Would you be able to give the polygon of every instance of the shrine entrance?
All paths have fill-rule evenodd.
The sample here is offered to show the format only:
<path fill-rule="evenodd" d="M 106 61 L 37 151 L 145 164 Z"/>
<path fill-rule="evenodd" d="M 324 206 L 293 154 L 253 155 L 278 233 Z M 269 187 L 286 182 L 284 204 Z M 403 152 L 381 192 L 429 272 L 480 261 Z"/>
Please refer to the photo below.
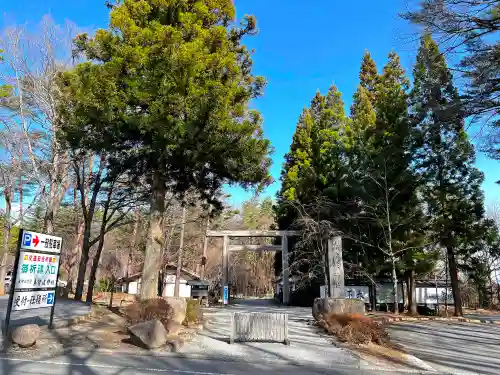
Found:
<path fill-rule="evenodd" d="M 283 304 L 286 305 L 289 303 L 289 296 L 290 292 L 289 277 L 290 277 L 288 259 L 289 254 L 288 249 L 288 237 L 297 236 L 300 232 L 292 231 L 255 230 L 220 230 L 222 231 L 208 230 L 206 236 L 209 237 L 216 237 L 223 238 L 222 258 L 222 275 L 221 296 L 224 296 L 224 287 L 228 285 L 229 263 L 229 253 L 235 251 L 282 251 L 282 266 L 283 288 Z M 231 237 L 268 237 L 281 238 L 281 245 L 252 245 L 230 244 Z"/>

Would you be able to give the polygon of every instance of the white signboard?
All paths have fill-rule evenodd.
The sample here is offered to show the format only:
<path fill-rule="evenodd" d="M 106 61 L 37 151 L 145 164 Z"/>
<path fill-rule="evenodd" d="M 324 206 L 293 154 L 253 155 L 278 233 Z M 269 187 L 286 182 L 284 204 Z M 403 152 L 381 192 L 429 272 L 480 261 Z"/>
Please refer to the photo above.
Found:
<path fill-rule="evenodd" d="M 59 262 L 59 255 L 35 253 L 21 250 L 20 253 L 15 286 L 15 289 L 29 289 L 52 288 L 56 288 Z"/>
<path fill-rule="evenodd" d="M 355 298 L 363 300 L 365 303 L 369 303 L 369 287 L 367 286 L 346 286 L 345 289 L 345 297 L 348 298 Z"/>
<path fill-rule="evenodd" d="M 15 291 L 13 296 L 12 305 L 12 311 L 16 311 L 23 310 L 39 308 L 50 307 L 54 305 L 54 300 L 55 290 L 43 291 L 36 291 Z"/>
<path fill-rule="evenodd" d="M 56 253 L 60 253 L 61 249 L 62 242 L 62 238 L 54 236 L 33 232 L 25 231 L 21 243 L 21 249 L 32 250 L 47 252 Z"/>

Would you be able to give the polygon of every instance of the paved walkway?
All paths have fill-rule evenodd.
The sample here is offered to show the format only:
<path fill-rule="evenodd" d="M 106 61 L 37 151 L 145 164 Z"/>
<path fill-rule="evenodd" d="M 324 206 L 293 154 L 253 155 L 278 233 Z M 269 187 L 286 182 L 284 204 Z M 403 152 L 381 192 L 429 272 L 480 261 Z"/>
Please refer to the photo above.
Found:
<path fill-rule="evenodd" d="M 481 324 L 437 321 L 424 321 L 420 322 L 408 322 L 393 324 L 388 328 L 393 341 L 401 344 L 412 354 L 426 362 L 436 370 L 454 373 L 464 373 L 494 375 L 500 374 L 500 326 L 489 324 Z"/>
<path fill-rule="evenodd" d="M 37 375 L 41 374 L 60 375 L 76 374 L 81 375 L 145 375 L 149 374 L 192 375 L 287 375 L 295 374 L 302 375 L 401 375 L 401 373 L 380 371 L 370 371 L 340 366 L 326 373 L 312 365 L 303 365 L 299 367 L 287 364 L 254 362 L 229 362 L 221 360 L 205 360 L 165 357 L 101 354 L 93 352 L 74 352 L 67 354 L 48 358 L 32 359 L 24 357 L 12 358 L 0 358 L 0 375 Z"/>
<path fill-rule="evenodd" d="M 66 300 L 60 299 L 56 301 L 56 305 L 54 319 L 54 323 L 57 324 L 76 317 L 87 315 L 91 309 L 90 305 L 84 303 L 80 303 L 72 300 Z M 38 309 L 20 311 L 14 311 L 11 315 L 11 327 L 20 325 L 29 324 L 48 325 L 50 318 L 50 308 L 40 308 Z M 3 330 L 8 304 L 8 296 L 0 296 L 0 309 L 1 329 Z"/>
<path fill-rule="evenodd" d="M 307 324 L 312 321 L 311 308 L 283 307 L 274 305 L 272 301 L 260 300 L 248 300 L 222 308 L 210 308 L 205 310 L 205 316 L 207 320 L 206 329 L 190 343 L 185 345 L 182 350 L 183 354 L 197 355 L 207 358 L 223 358 L 237 360 L 239 359 L 252 362 L 278 362 L 290 364 L 302 364 L 313 363 L 317 366 L 330 369 L 335 368 L 338 364 L 353 365 L 359 365 L 359 360 L 346 351 L 334 346 L 329 339 L 319 336 L 314 327 Z M 289 317 L 289 332 L 290 346 L 280 343 L 240 343 L 228 344 L 230 325 L 230 314 L 235 311 L 250 312 L 287 312 Z"/>

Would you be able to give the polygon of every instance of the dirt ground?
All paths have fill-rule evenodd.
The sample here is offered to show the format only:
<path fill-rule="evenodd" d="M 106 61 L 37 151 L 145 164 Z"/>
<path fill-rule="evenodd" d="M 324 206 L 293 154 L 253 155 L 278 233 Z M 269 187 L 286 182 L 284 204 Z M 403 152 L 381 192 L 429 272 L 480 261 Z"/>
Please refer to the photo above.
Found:
<path fill-rule="evenodd" d="M 22 353 L 28 356 L 45 356 L 72 349 L 85 350 L 93 350 L 98 349 L 135 354 L 150 352 L 133 344 L 130 340 L 130 336 L 127 332 L 125 319 L 120 315 L 118 311 L 112 312 L 105 308 L 101 307 L 94 307 L 94 315 L 90 318 L 75 325 L 69 327 L 54 329 L 55 330 L 42 329 L 40 337 L 32 348 L 22 349 L 15 346 L 8 348 L 8 352 L 17 353 Z M 172 338 L 172 342 L 183 342 L 191 340 L 197 332 L 193 329 L 185 328 L 178 338 Z M 158 351 L 172 351 L 172 347 L 158 349 Z"/>

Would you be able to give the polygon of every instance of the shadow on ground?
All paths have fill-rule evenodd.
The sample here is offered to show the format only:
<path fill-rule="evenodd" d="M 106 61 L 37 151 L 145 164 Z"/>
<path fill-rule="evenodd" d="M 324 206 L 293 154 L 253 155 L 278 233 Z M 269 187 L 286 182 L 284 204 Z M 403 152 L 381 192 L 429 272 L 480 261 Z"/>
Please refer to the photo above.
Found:
<path fill-rule="evenodd" d="M 412 354 L 426 362 L 437 370 L 469 372 L 491 375 L 498 375 L 500 371 L 500 326 L 488 324 L 472 324 L 453 322 L 436 322 L 400 323 L 391 325 L 389 331 L 392 339 L 406 348 Z"/>

